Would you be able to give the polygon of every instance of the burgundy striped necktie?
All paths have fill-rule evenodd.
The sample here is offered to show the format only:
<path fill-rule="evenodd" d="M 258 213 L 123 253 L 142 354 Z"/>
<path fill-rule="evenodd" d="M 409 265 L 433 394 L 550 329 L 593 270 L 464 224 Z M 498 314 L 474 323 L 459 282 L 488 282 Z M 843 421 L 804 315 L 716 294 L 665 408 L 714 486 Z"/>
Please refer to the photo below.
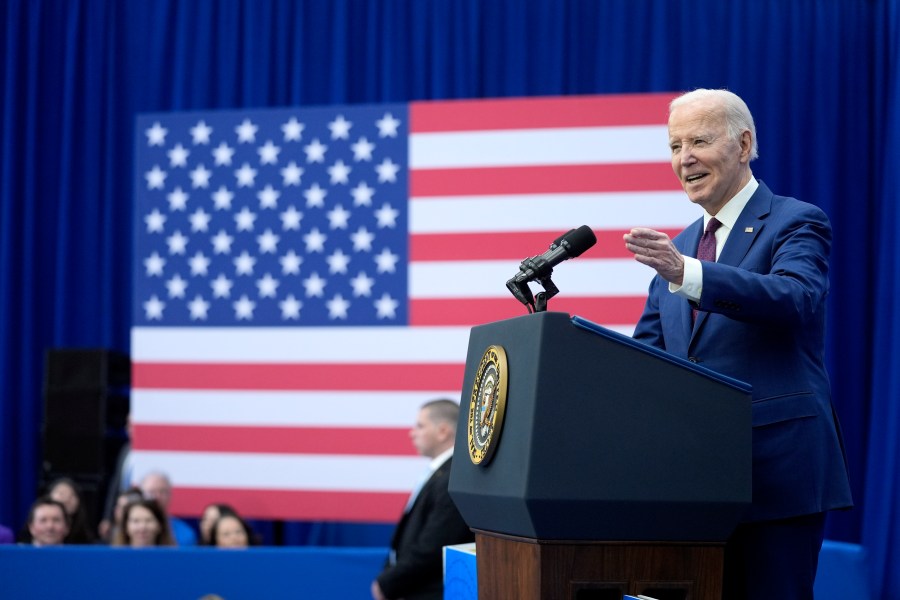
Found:
<path fill-rule="evenodd" d="M 715 218 L 711 218 L 707 225 L 706 229 L 699 242 L 696 259 L 703 261 L 716 262 L 716 242 L 715 233 L 722 223 Z M 692 319 L 696 322 L 697 313 L 697 309 L 692 309 Z"/>

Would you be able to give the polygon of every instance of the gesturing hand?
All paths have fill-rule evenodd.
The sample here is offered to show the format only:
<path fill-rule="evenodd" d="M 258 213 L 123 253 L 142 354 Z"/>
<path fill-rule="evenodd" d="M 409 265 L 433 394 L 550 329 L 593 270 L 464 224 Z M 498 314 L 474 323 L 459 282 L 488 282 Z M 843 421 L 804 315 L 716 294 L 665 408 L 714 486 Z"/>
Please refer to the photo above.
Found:
<path fill-rule="evenodd" d="M 667 281 L 678 285 L 682 285 L 684 272 L 684 258 L 674 245 L 668 235 L 648 228 L 635 228 L 623 236 L 626 248 L 632 253 L 637 261 L 656 270 L 659 275 Z"/>

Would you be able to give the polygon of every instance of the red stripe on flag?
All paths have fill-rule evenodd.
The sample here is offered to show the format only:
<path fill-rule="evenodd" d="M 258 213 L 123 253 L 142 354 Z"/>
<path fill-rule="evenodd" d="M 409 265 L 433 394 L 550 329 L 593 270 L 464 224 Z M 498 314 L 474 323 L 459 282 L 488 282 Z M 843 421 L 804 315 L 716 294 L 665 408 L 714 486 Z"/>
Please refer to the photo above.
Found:
<path fill-rule="evenodd" d="M 396 523 L 410 494 L 406 493 L 277 490 L 265 489 L 203 488 L 180 487 L 176 485 L 169 508 L 172 514 L 189 517 L 198 517 L 209 503 L 222 502 L 230 504 L 244 517 L 254 519 L 278 519 Z"/>
<path fill-rule="evenodd" d="M 564 231 L 540 231 L 535 232 L 460 233 L 456 234 L 416 234 L 410 237 L 410 258 L 411 262 L 484 260 L 519 260 L 545 252 L 552 241 L 561 235 Z M 633 255 L 625 249 L 623 236 L 629 229 L 619 230 L 595 230 L 597 244 L 582 255 L 583 258 L 629 258 Z M 661 230 L 672 238 L 679 233 L 681 229 Z"/>
<path fill-rule="evenodd" d="M 407 429 L 397 428 L 310 427 L 283 427 L 212 425 L 201 426 L 134 424 L 133 429 L 133 444 L 142 450 L 170 451 L 305 454 L 351 455 L 417 455 L 410 441 Z"/>
<path fill-rule="evenodd" d="M 410 128 L 413 133 L 457 131 L 616 126 L 641 125 L 656 125 L 666 122 L 669 102 L 675 97 L 670 93 L 653 94 L 613 95 L 608 96 L 478 100 L 414 102 L 410 104 Z"/>
<path fill-rule="evenodd" d="M 418 169 L 410 171 L 410 195 L 413 200 L 427 197 L 470 196 L 557 193 L 596 193 L 666 191 L 678 191 L 680 187 L 668 163 L 642 163 L 527 166 L 478 168 Z"/>
<path fill-rule="evenodd" d="M 410 322 L 414 326 L 454 325 L 473 326 L 527 314 L 525 308 L 510 294 L 510 298 L 454 299 L 420 299 L 412 300 L 410 306 Z M 610 297 L 561 297 L 550 299 L 549 304 L 550 310 L 583 316 L 595 322 L 607 325 L 630 324 L 636 323 L 642 313 L 646 298 L 642 296 Z"/>
<path fill-rule="evenodd" d="M 283 390 L 415 390 L 458 389 L 462 383 L 464 366 L 460 364 L 297 364 L 170 363 L 135 362 L 132 369 L 132 387 L 139 389 Z"/>

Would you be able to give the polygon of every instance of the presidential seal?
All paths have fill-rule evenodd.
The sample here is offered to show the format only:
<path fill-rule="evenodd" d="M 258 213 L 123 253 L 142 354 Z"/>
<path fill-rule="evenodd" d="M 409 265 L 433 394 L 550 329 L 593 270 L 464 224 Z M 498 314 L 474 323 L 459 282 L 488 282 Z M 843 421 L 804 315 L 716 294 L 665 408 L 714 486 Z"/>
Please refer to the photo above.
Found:
<path fill-rule="evenodd" d="M 468 423 L 468 443 L 470 459 L 474 464 L 487 465 L 497 445 L 504 417 L 507 397 L 508 369 L 505 350 L 500 346 L 490 345 L 484 353 L 476 374 L 470 400 Z"/>

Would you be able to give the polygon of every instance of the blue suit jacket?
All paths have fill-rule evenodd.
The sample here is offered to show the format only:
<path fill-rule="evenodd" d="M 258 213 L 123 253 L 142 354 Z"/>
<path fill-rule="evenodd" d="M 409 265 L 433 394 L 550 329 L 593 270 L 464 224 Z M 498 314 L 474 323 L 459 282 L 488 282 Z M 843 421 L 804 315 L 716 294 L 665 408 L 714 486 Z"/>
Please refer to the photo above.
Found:
<path fill-rule="evenodd" d="M 645 309 L 635 331 L 634 338 L 752 385 L 753 453 L 753 500 L 747 521 L 784 518 L 852 506 L 852 502 L 842 438 L 831 403 L 829 379 L 824 365 L 825 300 L 828 290 L 828 260 L 832 234 L 827 216 L 817 207 L 788 197 L 776 196 L 762 182 L 740 215 L 716 262 L 703 262 L 703 285 L 697 320 L 692 326 L 690 302 L 668 291 L 668 283 L 657 276 L 652 281 Z M 701 218 L 672 240 L 685 256 L 695 256 L 704 225 Z"/>

